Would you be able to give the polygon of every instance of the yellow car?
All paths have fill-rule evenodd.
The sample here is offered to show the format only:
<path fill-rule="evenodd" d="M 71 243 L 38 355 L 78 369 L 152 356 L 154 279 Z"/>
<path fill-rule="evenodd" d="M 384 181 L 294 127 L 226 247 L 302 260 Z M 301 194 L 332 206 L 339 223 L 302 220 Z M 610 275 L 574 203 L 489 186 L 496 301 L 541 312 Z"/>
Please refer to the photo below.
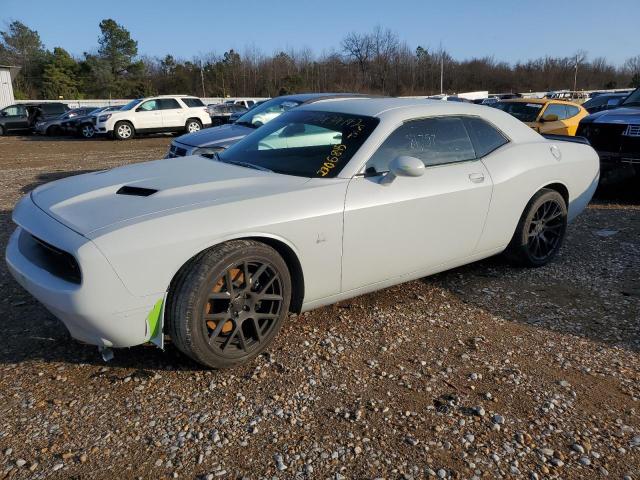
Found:
<path fill-rule="evenodd" d="M 545 98 L 541 99 L 529 99 L 519 98 L 500 101 L 492 105 L 508 113 L 522 121 L 537 131 L 542 134 L 554 134 L 575 136 L 580 120 L 590 114 L 581 106 L 571 102 Z"/>

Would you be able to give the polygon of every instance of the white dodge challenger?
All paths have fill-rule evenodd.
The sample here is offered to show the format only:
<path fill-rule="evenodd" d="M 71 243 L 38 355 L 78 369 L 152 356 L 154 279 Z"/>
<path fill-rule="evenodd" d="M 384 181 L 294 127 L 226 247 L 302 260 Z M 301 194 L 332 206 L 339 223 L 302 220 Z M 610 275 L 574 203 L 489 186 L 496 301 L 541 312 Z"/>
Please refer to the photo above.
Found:
<path fill-rule="evenodd" d="M 547 264 L 561 248 L 567 225 L 589 202 L 600 178 L 598 155 L 588 144 L 545 138 L 508 114 L 492 108 L 460 103 L 388 98 L 332 100 L 301 107 L 279 116 L 222 153 L 146 162 L 67 178 L 38 187 L 17 204 L 12 217 L 17 226 L 7 247 L 6 260 L 15 279 L 65 324 L 73 337 L 106 350 L 151 342 L 162 346 L 165 333 L 182 352 L 210 368 L 232 367 L 252 359 L 270 344 L 289 312 L 303 311 L 441 271 L 504 252 L 519 265 L 536 267 Z"/>

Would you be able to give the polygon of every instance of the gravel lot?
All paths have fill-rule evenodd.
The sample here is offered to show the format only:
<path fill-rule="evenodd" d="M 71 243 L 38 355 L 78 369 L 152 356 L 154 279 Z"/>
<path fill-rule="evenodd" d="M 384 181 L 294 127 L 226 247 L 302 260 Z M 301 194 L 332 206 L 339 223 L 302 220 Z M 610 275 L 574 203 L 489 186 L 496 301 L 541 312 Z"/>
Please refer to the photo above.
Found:
<path fill-rule="evenodd" d="M 290 318 L 269 352 L 243 368 L 219 372 L 203 370 L 169 345 L 165 352 L 148 346 L 116 351 L 115 360 L 104 365 L 95 348 L 73 341 L 61 324 L 12 280 L 2 261 L 0 265 L 0 478 L 428 478 L 640 478 L 640 189 L 629 183 L 602 191 L 588 210 L 571 226 L 562 253 L 552 265 L 536 270 L 513 269 L 498 257 Z M 0 138 L 0 245 L 3 251 L 12 228 L 9 213 L 21 195 L 41 183 L 65 176 L 163 156 L 171 138 L 167 136 L 123 142 L 17 137 Z"/>

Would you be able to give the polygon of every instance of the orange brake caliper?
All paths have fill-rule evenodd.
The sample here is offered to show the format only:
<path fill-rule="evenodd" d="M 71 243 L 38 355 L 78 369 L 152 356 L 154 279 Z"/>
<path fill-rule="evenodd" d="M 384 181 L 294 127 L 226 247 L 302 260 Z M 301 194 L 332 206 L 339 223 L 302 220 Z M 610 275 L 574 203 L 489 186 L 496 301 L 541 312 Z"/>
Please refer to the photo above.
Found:
<path fill-rule="evenodd" d="M 244 282 L 244 273 L 239 269 L 235 268 L 231 269 L 229 273 L 233 283 L 240 282 L 240 283 Z M 222 289 L 225 282 L 224 277 L 220 277 L 217 281 L 212 290 L 213 293 L 219 293 Z M 233 322 L 230 320 L 226 320 L 220 332 L 226 334 L 231 332 L 233 328 Z M 207 321 L 207 326 L 214 331 L 217 326 L 217 322 L 213 320 Z M 207 302 L 205 310 L 205 314 L 209 314 L 211 310 L 211 303 Z"/>

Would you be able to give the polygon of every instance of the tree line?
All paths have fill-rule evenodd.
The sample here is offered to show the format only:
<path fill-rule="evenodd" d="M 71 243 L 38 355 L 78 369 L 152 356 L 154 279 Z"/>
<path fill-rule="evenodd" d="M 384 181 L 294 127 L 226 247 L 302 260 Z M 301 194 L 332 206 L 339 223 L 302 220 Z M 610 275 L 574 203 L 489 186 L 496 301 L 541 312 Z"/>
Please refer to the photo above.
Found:
<path fill-rule="evenodd" d="M 640 55 L 628 59 L 617 67 L 602 57 L 588 59 L 586 52 L 580 51 L 569 57 L 543 57 L 509 64 L 490 56 L 460 60 L 453 58 L 443 47 L 410 46 L 393 31 L 377 26 L 370 32 L 351 32 L 331 51 L 316 55 L 308 48 L 265 54 L 253 46 L 240 53 L 232 49 L 221 54 L 211 53 L 187 60 L 168 55 L 158 58 L 141 55 L 136 41 L 125 27 L 109 18 L 99 23 L 97 48 L 76 58 L 60 46 L 47 51 L 36 31 L 19 21 L 12 21 L 0 35 L 0 64 L 21 66 L 13 85 L 17 99 L 37 99 L 130 98 L 159 94 L 180 93 L 211 97 L 262 97 L 301 92 L 358 92 L 388 95 L 427 95 L 440 93 L 441 85 L 445 93 L 485 90 L 495 93 L 541 91 L 569 88 L 586 89 L 640 87 Z"/>

